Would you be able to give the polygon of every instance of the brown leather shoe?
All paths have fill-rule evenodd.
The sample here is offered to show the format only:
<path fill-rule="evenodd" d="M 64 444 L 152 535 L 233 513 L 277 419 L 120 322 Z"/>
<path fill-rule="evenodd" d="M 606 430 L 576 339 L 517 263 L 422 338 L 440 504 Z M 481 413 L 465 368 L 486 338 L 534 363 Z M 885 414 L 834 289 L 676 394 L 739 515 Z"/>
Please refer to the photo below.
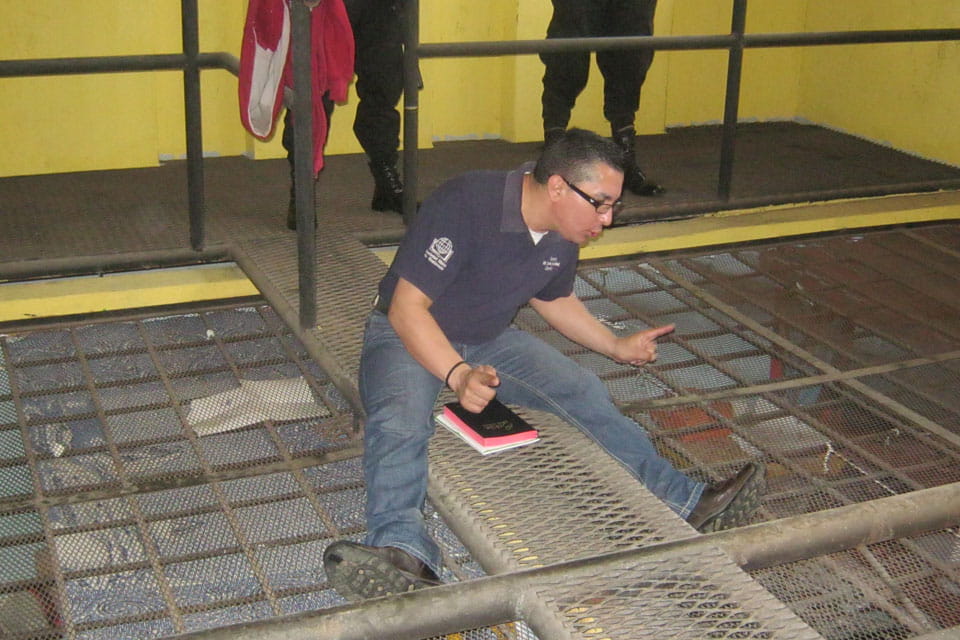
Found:
<path fill-rule="evenodd" d="M 699 501 L 687 519 L 688 523 L 702 533 L 718 531 L 744 525 L 758 508 L 765 490 L 765 466 L 759 462 L 749 462 L 736 475 L 712 487 L 707 487 L 703 492 Z"/>
<path fill-rule="evenodd" d="M 420 588 L 439 585 L 441 581 L 427 565 L 407 552 L 393 547 L 378 547 L 346 541 L 337 541 L 328 546 L 323 555 L 323 563 L 328 581 L 341 596 L 352 602 L 382 596 L 408 592 Z"/>

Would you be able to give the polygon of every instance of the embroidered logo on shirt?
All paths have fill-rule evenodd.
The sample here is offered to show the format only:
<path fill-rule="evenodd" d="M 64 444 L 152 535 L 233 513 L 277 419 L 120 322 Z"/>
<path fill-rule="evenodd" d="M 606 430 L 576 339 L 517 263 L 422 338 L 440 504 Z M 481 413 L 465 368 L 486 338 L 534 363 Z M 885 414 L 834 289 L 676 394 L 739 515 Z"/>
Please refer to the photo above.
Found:
<path fill-rule="evenodd" d="M 543 261 L 542 264 L 545 271 L 552 271 L 558 269 L 561 265 L 559 260 L 556 256 L 552 256 L 548 259 Z"/>
<path fill-rule="evenodd" d="M 446 237 L 434 238 L 426 251 L 425 250 L 424 256 L 429 262 L 441 271 L 445 269 L 454 252 L 452 241 Z"/>

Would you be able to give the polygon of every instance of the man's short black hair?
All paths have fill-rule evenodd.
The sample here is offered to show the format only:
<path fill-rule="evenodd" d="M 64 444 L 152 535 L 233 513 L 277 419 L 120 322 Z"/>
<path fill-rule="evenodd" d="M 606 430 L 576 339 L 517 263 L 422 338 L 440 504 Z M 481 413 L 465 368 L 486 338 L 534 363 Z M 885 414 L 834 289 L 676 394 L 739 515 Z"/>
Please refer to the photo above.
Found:
<path fill-rule="evenodd" d="M 551 175 L 560 175 L 572 182 L 588 181 L 596 178 L 594 169 L 598 163 L 607 165 L 621 172 L 624 172 L 624 163 L 623 150 L 613 141 L 593 132 L 577 128 L 571 128 L 546 145 L 534 169 L 533 176 L 538 183 L 545 184 Z"/>

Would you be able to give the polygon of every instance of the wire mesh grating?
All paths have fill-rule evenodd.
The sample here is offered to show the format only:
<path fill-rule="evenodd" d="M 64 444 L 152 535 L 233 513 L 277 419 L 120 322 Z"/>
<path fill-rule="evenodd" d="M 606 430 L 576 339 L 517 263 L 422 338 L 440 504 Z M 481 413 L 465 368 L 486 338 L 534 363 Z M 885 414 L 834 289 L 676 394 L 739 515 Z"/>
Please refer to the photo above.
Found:
<path fill-rule="evenodd" d="M 0 605 L 4 624 L 21 624 L 9 637 L 155 637 L 332 606 L 340 602 L 324 584 L 318 553 L 331 539 L 363 537 L 363 481 L 351 452 L 357 443 L 349 403 L 270 307 L 253 306 L 6 335 L 0 341 Z M 664 453 L 689 474 L 705 481 L 724 477 L 748 458 L 767 460 L 769 491 L 758 519 L 796 515 L 959 480 L 957 387 L 959 329 L 949 321 L 959 308 L 953 226 L 944 231 L 898 230 L 582 266 L 576 287 L 591 309 L 618 334 L 673 321 L 679 328 L 661 344 L 658 363 L 640 371 L 596 358 L 553 332 L 526 308 L 516 320 L 599 374 L 621 407 L 649 430 Z M 768 591 L 826 638 L 865 640 L 907 637 L 957 625 L 957 530 L 944 530 L 753 573 Z M 542 475 L 543 497 L 504 505 L 511 534 L 502 539 L 503 561 L 529 566 L 570 558 L 565 548 L 578 543 L 570 525 L 595 533 L 595 545 L 577 549 L 586 555 L 658 541 L 661 535 L 637 520 L 630 479 L 598 484 L 569 453 L 571 445 L 547 437 L 538 444 L 560 463 Z M 241 384 L 298 379 L 305 382 L 274 389 L 258 403 L 278 411 L 312 404 L 310 415 L 288 414 L 235 426 L 225 417 L 202 436 L 186 428 L 195 401 L 227 394 Z M 592 601 L 597 624 L 586 614 L 566 619 L 576 632 L 589 637 L 657 637 L 656 620 L 635 614 L 632 577 L 609 610 Z M 447 581 L 483 575 L 484 569 L 431 508 L 427 520 L 445 552 Z M 707 610 L 721 638 L 761 633 L 730 605 Z M 442 478 L 448 495 L 470 502 L 457 482 L 467 461 L 452 449 Z M 321 337 L 353 367 L 355 331 L 336 345 L 334 321 Z M 496 630 L 472 630 L 461 637 L 533 637 L 522 622 Z M 549 526 L 561 533 L 541 553 L 530 552 L 530 531 Z M 542 473 L 520 463 L 499 481 Z M 592 598 L 585 591 L 560 608 L 569 613 Z M 343 318 L 364 314 L 358 291 Z M 904 286 L 918 293 L 916 306 L 903 308 Z M 586 591 L 605 589 L 600 576 Z M 544 506 L 555 522 L 535 515 Z M 582 508 L 596 498 L 597 510 Z"/>
<path fill-rule="evenodd" d="M 3 377 L 0 445 L 0 635 L 12 638 L 77 638 L 160 637 L 335 606 L 345 601 L 327 587 L 320 560 L 325 546 L 337 538 L 362 538 L 364 494 L 352 410 L 299 342 L 266 304 L 11 334 L 0 338 Z M 435 515 L 429 522 L 448 560 L 447 581 L 484 574 L 456 538 Z M 535 638 L 521 622 L 497 629 L 500 638 Z M 493 629 L 465 631 L 463 638 L 493 638 Z"/>

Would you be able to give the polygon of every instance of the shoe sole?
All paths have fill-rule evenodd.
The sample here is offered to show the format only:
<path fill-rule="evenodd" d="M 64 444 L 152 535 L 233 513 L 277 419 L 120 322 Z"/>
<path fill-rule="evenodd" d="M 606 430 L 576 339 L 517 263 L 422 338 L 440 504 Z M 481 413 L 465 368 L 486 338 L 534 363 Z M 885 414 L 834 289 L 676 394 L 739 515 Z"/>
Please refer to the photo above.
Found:
<path fill-rule="evenodd" d="M 416 589 L 433 585 L 403 571 L 366 549 L 353 543 L 341 541 L 331 544 L 325 551 L 323 557 L 324 570 L 328 581 L 338 593 L 350 602 L 356 602 L 367 599 L 409 592 Z"/>
<path fill-rule="evenodd" d="M 758 469 L 726 507 L 698 528 L 701 533 L 709 533 L 739 527 L 747 524 L 760 506 L 766 487 L 766 479 L 765 466 L 757 462 Z"/>

